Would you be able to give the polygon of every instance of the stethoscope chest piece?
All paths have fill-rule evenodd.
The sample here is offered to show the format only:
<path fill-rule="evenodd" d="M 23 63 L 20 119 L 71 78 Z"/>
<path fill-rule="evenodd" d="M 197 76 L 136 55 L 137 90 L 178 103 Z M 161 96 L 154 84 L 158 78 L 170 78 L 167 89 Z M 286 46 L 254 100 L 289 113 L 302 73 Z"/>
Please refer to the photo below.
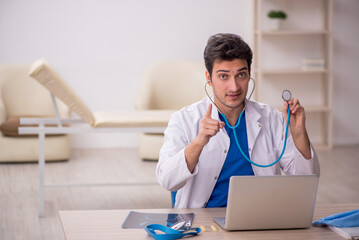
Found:
<path fill-rule="evenodd" d="M 290 91 L 288 90 L 284 90 L 282 94 L 283 101 L 284 100 L 287 102 L 289 102 L 292 97 L 292 95 Z"/>

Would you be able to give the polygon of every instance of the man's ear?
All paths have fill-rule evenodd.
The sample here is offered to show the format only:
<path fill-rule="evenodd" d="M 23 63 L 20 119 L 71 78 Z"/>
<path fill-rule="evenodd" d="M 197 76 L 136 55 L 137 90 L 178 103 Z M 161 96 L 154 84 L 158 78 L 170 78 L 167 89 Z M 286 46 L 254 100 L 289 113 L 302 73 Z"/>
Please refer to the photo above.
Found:
<path fill-rule="evenodd" d="M 206 82 L 207 80 L 208 85 L 212 87 L 212 82 L 210 73 L 207 71 L 205 72 L 206 78 Z"/>

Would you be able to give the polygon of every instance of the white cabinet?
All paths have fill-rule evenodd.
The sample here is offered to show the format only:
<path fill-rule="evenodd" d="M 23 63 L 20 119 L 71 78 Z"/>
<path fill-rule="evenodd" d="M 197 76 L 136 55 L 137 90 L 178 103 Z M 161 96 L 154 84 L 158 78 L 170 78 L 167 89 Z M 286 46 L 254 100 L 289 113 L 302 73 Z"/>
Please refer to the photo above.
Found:
<path fill-rule="evenodd" d="M 332 0 L 255 0 L 254 7 L 254 59 L 252 69 L 252 74 L 256 80 L 255 100 L 266 103 L 282 110 L 281 92 L 285 89 L 289 89 L 294 97 L 299 99 L 306 111 L 308 132 L 314 145 L 331 148 L 332 144 L 332 28 Z M 270 30 L 271 24 L 267 13 L 272 10 L 282 10 L 287 14 L 287 18 L 281 21 L 280 30 Z"/>

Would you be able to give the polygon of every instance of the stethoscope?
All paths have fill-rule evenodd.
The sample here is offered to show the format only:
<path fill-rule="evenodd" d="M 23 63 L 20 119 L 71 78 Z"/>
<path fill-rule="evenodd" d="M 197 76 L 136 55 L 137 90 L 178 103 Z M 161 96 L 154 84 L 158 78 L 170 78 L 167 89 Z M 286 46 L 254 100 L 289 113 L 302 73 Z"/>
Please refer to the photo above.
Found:
<path fill-rule="evenodd" d="M 235 140 L 236 144 L 241 153 L 244 158 L 252 164 L 258 167 L 269 167 L 277 163 L 282 157 L 284 153 L 286 147 L 287 139 L 288 128 L 290 119 L 290 111 L 289 102 L 292 96 L 291 92 L 288 90 L 284 90 L 282 93 L 282 97 L 288 104 L 288 117 L 286 125 L 284 145 L 281 153 L 277 160 L 276 160 L 270 164 L 266 165 L 259 164 L 252 161 L 251 161 L 243 151 L 239 143 L 235 130 L 240 124 L 241 118 L 245 110 L 246 106 L 243 101 L 244 106 L 239 116 L 239 118 L 236 125 L 232 126 L 229 124 L 227 119 L 223 113 L 214 102 L 207 92 L 207 84 L 212 80 L 208 80 L 205 84 L 204 88 L 207 95 L 211 102 L 215 105 L 225 121 L 225 123 L 229 128 L 233 130 L 234 134 L 233 133 Z M 253 81 L 253 87 L 251 92 L 248 98 L 249 101 L 255 89 L 255 82 L 253 78 L 249 79 Z"/>

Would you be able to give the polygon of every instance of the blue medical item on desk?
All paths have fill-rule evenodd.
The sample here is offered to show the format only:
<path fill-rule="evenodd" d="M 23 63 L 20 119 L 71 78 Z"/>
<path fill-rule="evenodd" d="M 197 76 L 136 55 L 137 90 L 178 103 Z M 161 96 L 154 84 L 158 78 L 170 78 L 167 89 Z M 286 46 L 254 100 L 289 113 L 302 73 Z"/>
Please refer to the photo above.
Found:
<path fill-rule="evenodd" d="M 176 230 L 172 228 L 159 224 L 152 224 L 147 226 L 146 225 L 145 229 L 151 237 L 155 239 L 156 240 L 167 240 L 178 239 L 182 238 L 186 236 L 195 236 L 202 231 L 201 230 L 200 228 L 190 228 L 186 230 Z M 160 231 L 164 233 L 162 234 L 156 233 L 156 231 Z"/>
<path fill-rule="evenodd" d="M 358 209 L 350 211 L 339 213 L 329 216 L 325 217 L 313 222 L 312 225 L 315 226 L 333 226 L 342 228 L 353 227 L 359 227 L 359 209 Z"/>

